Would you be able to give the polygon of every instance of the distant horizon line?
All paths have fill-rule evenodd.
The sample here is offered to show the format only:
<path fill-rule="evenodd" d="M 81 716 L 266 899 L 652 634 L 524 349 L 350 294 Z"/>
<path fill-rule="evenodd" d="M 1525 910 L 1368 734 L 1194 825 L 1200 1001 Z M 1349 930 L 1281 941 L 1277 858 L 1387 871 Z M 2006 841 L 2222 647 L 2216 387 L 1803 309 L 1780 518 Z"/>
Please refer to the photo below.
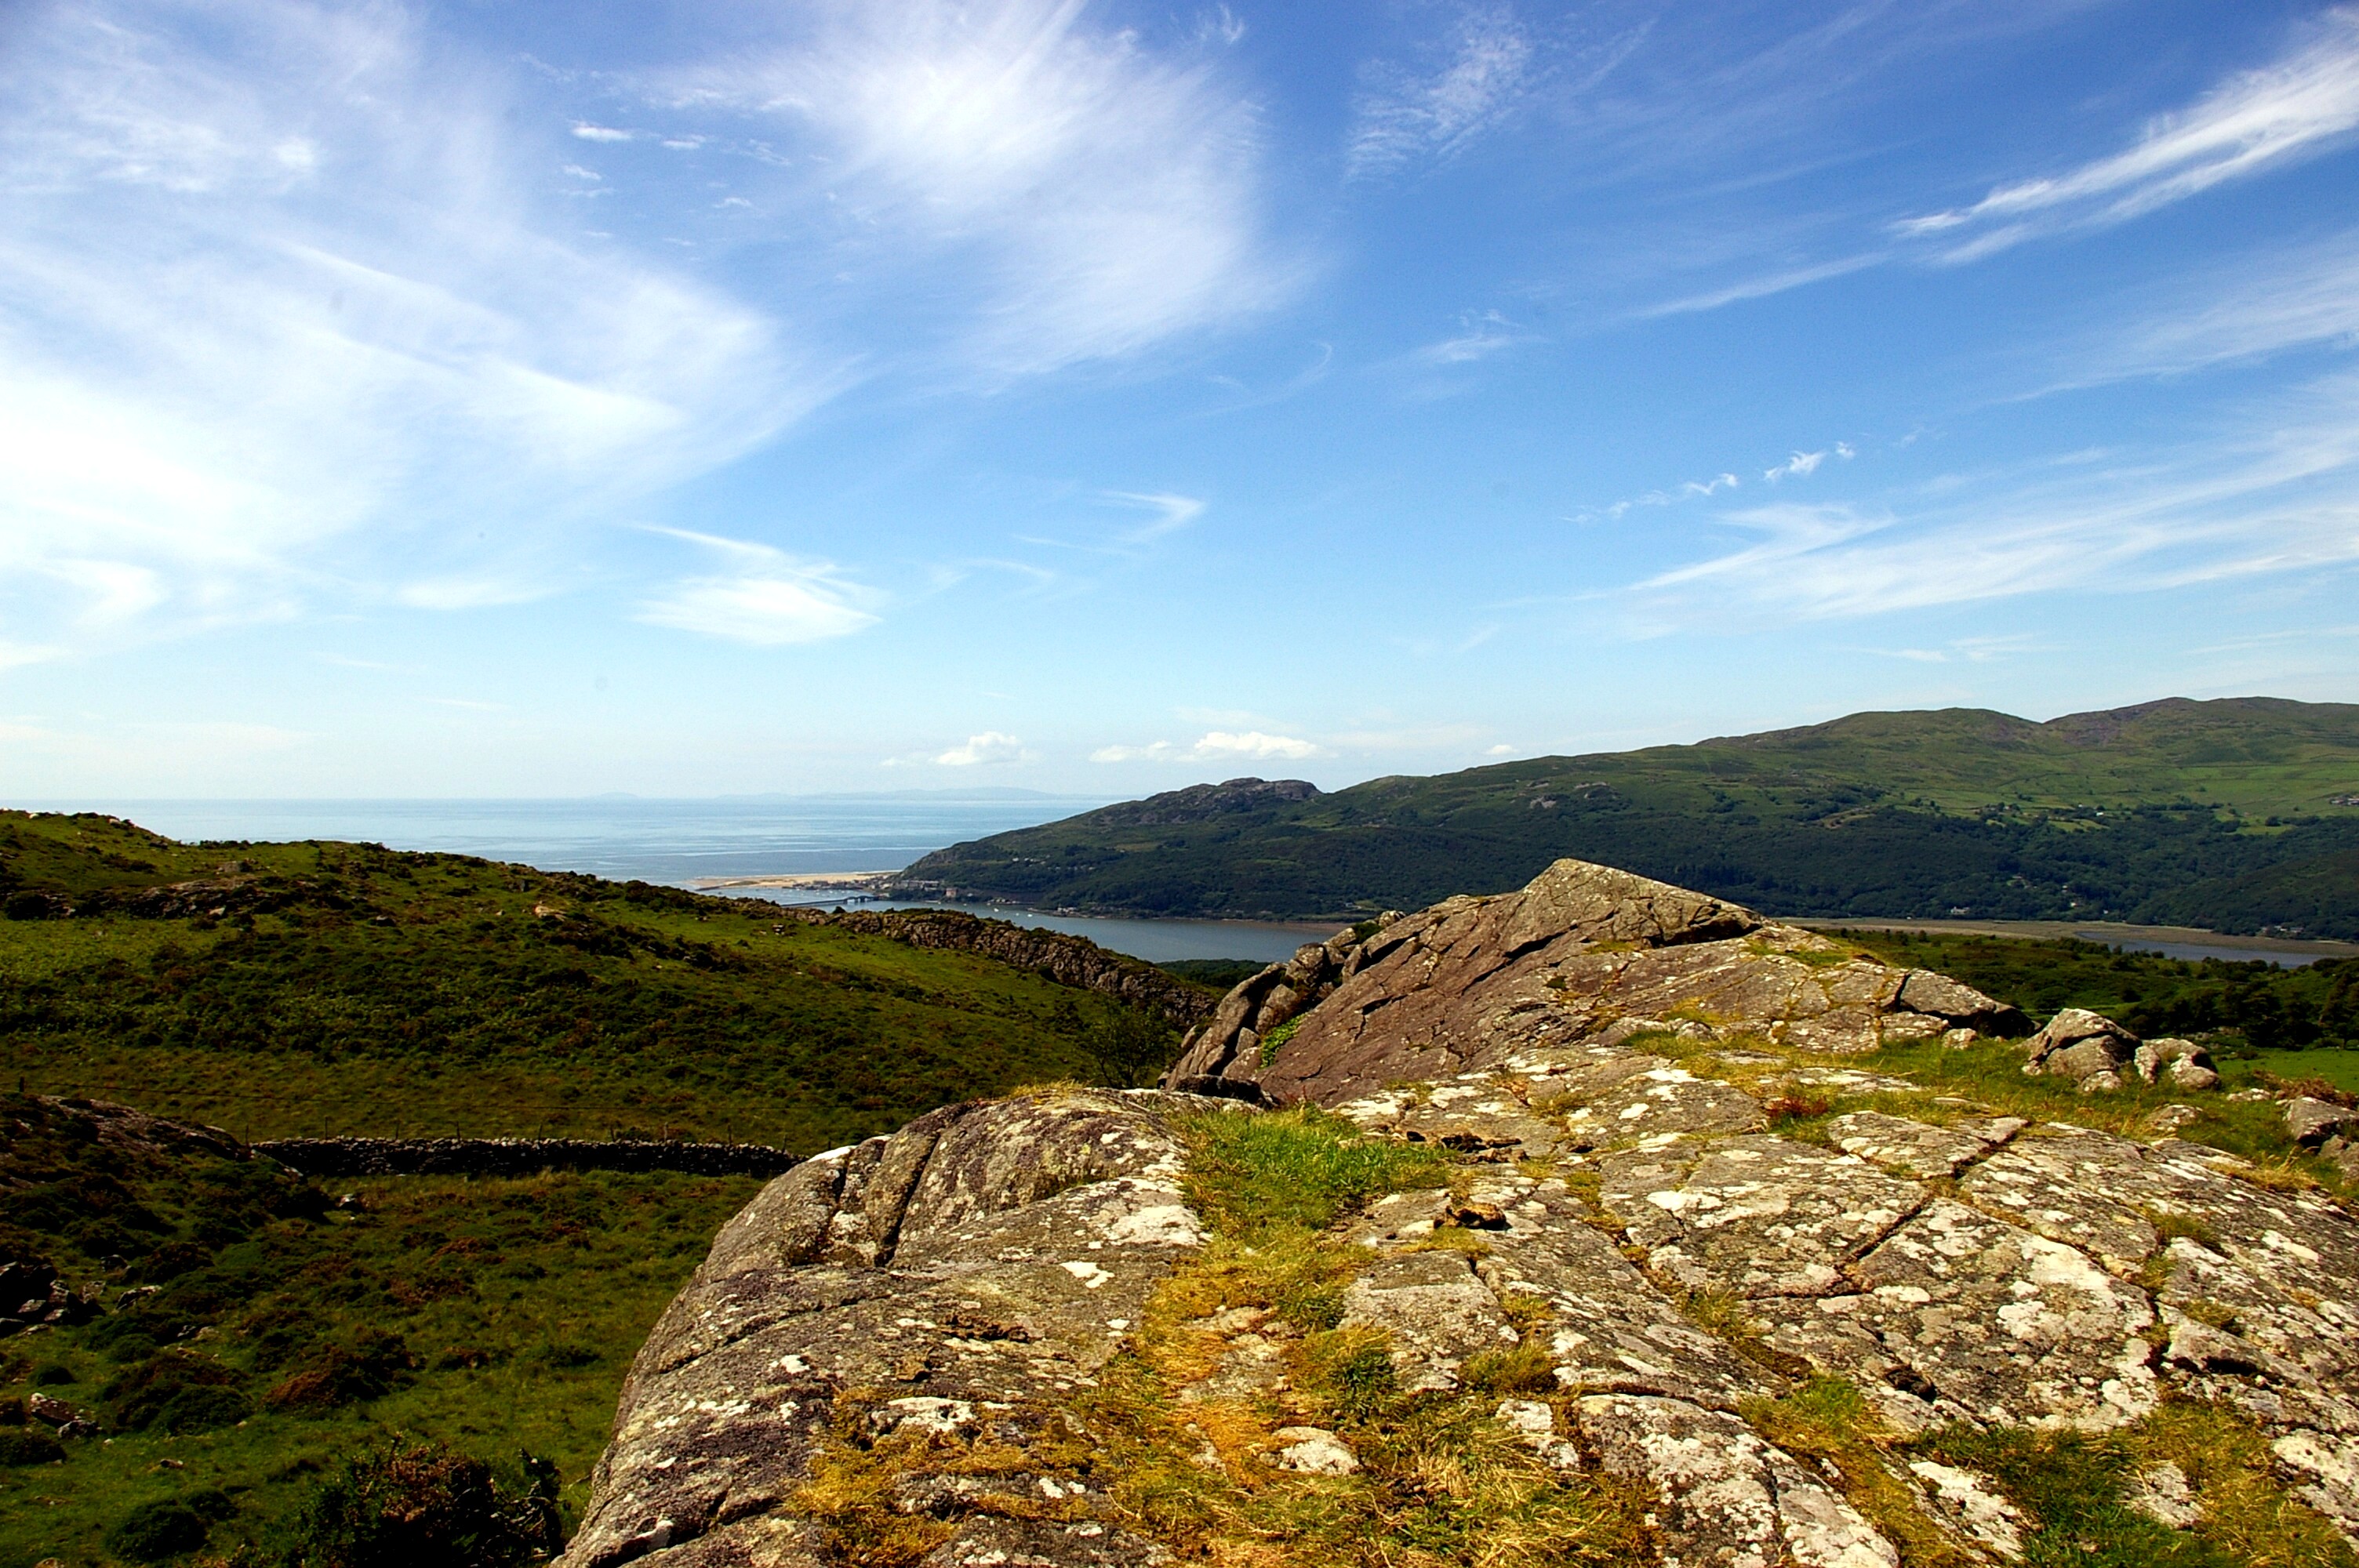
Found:
<path fill-rule="evenodd" d="M 1009 786 L 989 786 L 973 789 L 910 789 L 889 791 L 736 792 L 711 795 L 643 795 L 634 792 L 610 791 L 586 795 L 118 795 L 32 798 L 0 805 L 0 809 L 55 811 L 61 809 L 89 810 L 100 806 L 231 805 L 335 805 L 582 804 L 626 801 L 657 804 L 819 800 L 933 798 L 1075 801 L 1116 799 L 1101 792 L 1056 792 Z"/>

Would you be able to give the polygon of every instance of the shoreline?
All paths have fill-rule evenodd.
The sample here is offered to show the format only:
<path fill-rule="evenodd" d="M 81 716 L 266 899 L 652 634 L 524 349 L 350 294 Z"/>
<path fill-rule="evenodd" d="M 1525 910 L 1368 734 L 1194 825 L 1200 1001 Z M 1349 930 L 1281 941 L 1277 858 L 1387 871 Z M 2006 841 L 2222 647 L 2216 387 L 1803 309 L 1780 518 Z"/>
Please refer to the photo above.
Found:
<path fill-rule="evenodd" d="M 897 871 L 867 871 L 812 873 L 788 873 L 750 876 L 691 878 L 681 885 L 692 891 L 707 892 L 728 888 L 766 888 L 834 890 L 868 890 L 899 874 Z"/>
<path fill-rule="evenodd" d="M 1786 923 L 1814 930 L 1857 929 L 2042 939 L 2068 938 L 2117 945 L 2127 942 L 2163 943 L 2325 958 L 2359 957 L 2359 943 L 2334 940 L 2229 935 L 2199 928 L 2098 921 L 2017 921 L 1879 917 L 1786 917 Z"/>
<path fill-rule="evenodd" d="M 2021 921 L 1862 916 L 1846 917 L 1773 915 L 1767 917 L 1810 930 L 1858 929 L 2049 940 L 2069 938 L 2116 946 L 2167 944 L 2317 959 L 2359 957 L 2359 941 L 2229 935 L 2197 927 L 2138 925 L 2120 922 L 2047 920 Z M 912 898 L 909 904 L 964 911 L 988 918 L 1019 917 L 1255 928 L 1341 928 L 1364 916 L 1270 918 L 1248 916 L 1162 915 L 1033 907 L 995 902 Z M 902 874 L 900 870 L 698 878 L 680 884 L 696 892 L 763 889 L 788 891 L 871 892 Z"/>

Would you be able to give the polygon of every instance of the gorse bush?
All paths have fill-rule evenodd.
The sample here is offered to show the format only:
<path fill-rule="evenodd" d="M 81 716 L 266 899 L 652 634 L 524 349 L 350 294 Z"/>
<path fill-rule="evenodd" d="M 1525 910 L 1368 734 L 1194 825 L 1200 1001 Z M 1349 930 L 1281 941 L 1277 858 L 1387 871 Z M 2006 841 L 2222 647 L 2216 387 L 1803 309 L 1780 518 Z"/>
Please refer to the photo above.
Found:
<path fill-rule="evenodd" d="M 235 1505 L 225 1492 L 207 1487 L 179 1498 L 148 1502 L 130 1509 L 106 1534 L 105 1542 L 110 1552 L 137 1563 L 160 1562 L 198 1550 L 206 1544 L 213 1524 L 236 1513 Z"/>
<path fill-rule="evenodd" d="M 561 1546 L 553 1467 L 527 1456 L 519 1480 L 504 1488 L 485 1462 L 435 1444 L 395 1441 L 346 1460 L 335 1475 L 315 1485 L 269 1553 L 274 1568 L 510 1568 L 552 1557 Z"/>

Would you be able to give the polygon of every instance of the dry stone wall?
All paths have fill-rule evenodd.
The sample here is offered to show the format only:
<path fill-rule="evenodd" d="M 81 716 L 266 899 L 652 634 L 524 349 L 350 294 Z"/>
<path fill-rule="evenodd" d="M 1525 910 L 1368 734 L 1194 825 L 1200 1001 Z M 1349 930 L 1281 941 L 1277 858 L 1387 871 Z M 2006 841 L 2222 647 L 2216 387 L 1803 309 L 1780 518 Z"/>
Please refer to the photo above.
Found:
<path fill-rule="evenodd" d="M 782 1149 L 761 1145 L 652 1140 L 506 1139 L 333 1137 L 259 1141 L 253 1151 L 305 1175 L 322 1177 L 441 1174 L 521 1176 L 547 1170 L 596 1170 L 775 1176 L 793 1167 L 798 1157 Z"/>

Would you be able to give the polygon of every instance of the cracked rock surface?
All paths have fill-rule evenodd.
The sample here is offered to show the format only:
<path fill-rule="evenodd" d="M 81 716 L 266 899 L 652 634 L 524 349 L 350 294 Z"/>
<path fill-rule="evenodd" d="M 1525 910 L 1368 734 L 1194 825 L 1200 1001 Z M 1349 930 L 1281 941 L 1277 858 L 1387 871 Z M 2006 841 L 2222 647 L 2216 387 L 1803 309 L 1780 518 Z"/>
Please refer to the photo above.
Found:
<path fill-rule="evenodd" d="M 2232 1407 L 2261 1429 L 2279 1483 L 2359 1542 L 2359 1223 L 2335 1200 L 2156 1129 L 2149 1139 L 2002 1115 L 1828 1058 L 1911 1031 L 2006 1028 L 2006 1009 L 1938 975 L 1889 969 L 1717 901 L 1566 861 L 1516 896 L 1458 901 L 1311 950 L 1238 989 L 1215 1014 L 1248 1033 L 1274 1001 L 1300 1022 L 1272 1060 L 1201 1039 L 1173 1082 L 1228 1081 L 1328 1105 L 1369 1134 L 1440 1150 L 1451 1186 L 1393 1194 L 1343 1219 L 1331 1238 L 1356 1271 L 1338 1290 L 1340 1324 L 1383 1336 L 1399 1389 L 1436 1399 L 1474 1399 L 1517 1453 L 1639 1495 L 1664 1568 L 1900 1568 L 1903 1540 L 1831 1464 L 1780 1446 L 1755 1419 L 1816 1376 L 1850 1380 L 1887 1432 L 2004 1426 L 2113 1432 L 2180 1397 Z M 1045 1091 L 935 1111 L 892 1135 L 817 1157 L 776 1181 L 728 1225 L 637 1357 L 571 1566 L 840 1568 L 853 1560 L 798 1497 L 841 1433 L 911 1436 L 963 1454 L 1022 1454 L 1092 1387 L 1165 1281 L 1201 1254 L 1207 1232 L 1186 1200 L 1179 1112 L 1264 1115 L 1229 1098 L 1156 1091 Z M 1105 1475 L 981 1460 L 897 1478 L 895 1507 L 941 1523 L 928 1564 L 1143 1565 L 1172 1558 Z M 1963 1562 L 2016 1560 L 2036 1526 L 1983 1475 L 1899 1450 L 1881 1485 Z M 1290 1334 L 1269 1309 L 1233 1306 L 1184 1325 L 1207 1348 L 1168 1397 L 1191 1411 L 1288 1406 Z M 1343 1422 L 1273 1425 L 1255 1485 L 1355 1487 L 1382 1458 Z M 2174 1530 L 2201 1517 L 2187 1476 L 2161 1465 L 2138 1474 L 2131 1504 Z M 1801 1091 L 1877 1098 L 1875 1109 L 1779 1105 Z M 1518 1368 L 1512 1385 L 1484 1380 L 1504 1352 Z"/>
<path fill-rule="evenodd" d="M 659 1564 L 811 1562 L 809 1531 L 777 1528 L 828 1434 L 839 1394 L 862 1390 L 875 1431 L 1013 1436 L 1091 1380 L 1175 1260 L 1201 1247 L 1204 1232 L 1179 1193 L 1182 1152 L 1166 1119 L 1190 1098 L 1148 1093 L 1048 1095 L 936 1110 L 893 1135 L 815 1158 L 771 1184 L 720 1233 L 709 1259 L 659 1321 L 628 1377 L 587 1516 L 564 1561 L 582 1568 L 647 1559 Z M 966 1545 L 946 1543 L 942 1563 L 1034 1561 L 1082 1563 L 1147 1562 L 1147 1547 L 1101 1525 L 1079 1536 L 1027 1525 L 1019 1544 L 995 1523 Z"/>
<path fill-rule="evenodd" d="M 1404 1081 L 1437 1081 L 1493 1065 L 1531 1044 L 1600 1036 L 1612 1028 L 1759 1035 L 1799 1049 L 1838 1054 L 1870 1051 L 1887 1041 L 1940 1035 L 1959 1027 L 2005 1034 L 2028 1026 L 2017 1011 L 1945 977 L 1854 957 L 1839 943 L 1713 898 L 1589 862 L 1563 860 L 1518 892 L 1492 898 L 1457 897 L 1353 940 L 1348 932 L 1243 985 L 1190 1041 L 1168 1083 L 1219 1079 L 1251 1086 L 1267 1098 L 1335 1105 Z M 1266 1063 L 1258 1042 L 1289 1019 L 1296 1027 Z"/>

